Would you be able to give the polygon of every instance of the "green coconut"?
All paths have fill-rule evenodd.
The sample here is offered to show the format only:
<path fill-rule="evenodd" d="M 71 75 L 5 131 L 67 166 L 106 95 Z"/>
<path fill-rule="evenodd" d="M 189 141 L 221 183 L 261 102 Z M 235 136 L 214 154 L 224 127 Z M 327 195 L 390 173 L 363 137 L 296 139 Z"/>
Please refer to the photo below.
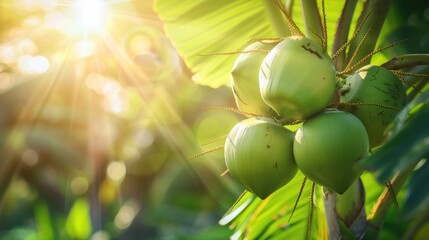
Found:
<path fill-rule="evenodd" d="M 224 147 L 225 162 L 230 174 L 248 190 L 263 199 L 275 191 L 289 182 L 297 174 L 297 168 L 293 154 L 293 144 L 294 134 L 270 118 L 264 117 L 254 117 L 242 121 L 233 127 L 226 140 Z"/>
<path fill-rule="evenodd" d="M 398 113 L 407 103 L 407 97 L 405 89 L 398 77 L 388 70 L 380 66 L 367 65 L 357 71 L 346 79 L 346 83 L 341 90 L 341 100 L 342 104 L 341 109 L 350 112 L 359 118 L 362 122 L 367 130 L 371 147 L 376 147 L 383 143 L 386 137 L 386 129 Z"/>
<path fill-rule="evenodd" d="M 352 114 L 338 110 L 328 109 L 314 117 L 305 121 L 296 133 L 293 148 L 295 160 L 298 167 L 303 173 L 307 177 L 314 182 L 330 189 L 340 194 L 344 193 L 349 187 L 358 177 L 362 171 L 354 165 L 367 156 L 369 149 L 369 142 L 366 130 L 364 126 L 360 120 Z"/>
<path fill-rule="evenodd" d="M 273 43 L 257 42 L 251 43 L 251 44 L 242 51 L 245 52 L 239 55 L 235 62 L 231 72 L 231 86 L 237 107 L 242 111 L 263 116 L 278 116 L 273 109 L 264 102 L 261 96 L 259 88 L 259 72 L 260 66 L 267 53 L 262 52 L 271 50 L 276 45 Z"/>
<path fill-rule="evenodd" d="M 303 120 L 320 112 L 328 106 L 335 93 L 336 85 L 336 74 L 334 65 L 332 60 L 320 45 L 305 37 L 293 36 L 285 39 L 272 49 L 263 62 L 259 74 L 259 81 L 261 94 L 264 101 L 272 108 L 276 111 L 279 116 L 286 119 Z"/>

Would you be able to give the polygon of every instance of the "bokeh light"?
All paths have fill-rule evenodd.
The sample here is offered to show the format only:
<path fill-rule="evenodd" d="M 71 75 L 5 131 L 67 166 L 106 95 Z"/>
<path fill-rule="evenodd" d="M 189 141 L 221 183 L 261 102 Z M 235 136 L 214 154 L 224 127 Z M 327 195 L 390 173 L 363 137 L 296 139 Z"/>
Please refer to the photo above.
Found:
<path fill-rule="evenodd" d="M 120 229 L 125 229 L 129 227 L 131 223 L 134 219 L 139 209 L 139 205 L 134 201 L 133 200 L 129 200 L 121 207 L 118 213 L 115 218 L 114 222 L 116 227 Z"/>
<path fill-rule="evenodd" d="M 112 180 L 116 182 L 121 182 L 125 176 L 126 174 L 126 167 L 124 163 L 116 161 L 114 161 L 109 164 L 107 168 L 107 176 Z"/>
<path fill-rule="evenodd" d="M 90 240 L 110 240 L 111 238 L 109 234 L 108 233 L 108 232 L 102 230 L 98 230 L 100 231 L 96 231 L 91 237 Z"/>
<path fill-rule="evenodd" d="M 13 63 L 16 59 L 17 58 L 17 54 L 16 50 L 13 46 L 6 44 L 2 45 L 0 45 L 0 61 L 7 64 Z"/>
<path fill-rule="evenodd" d="M 36 56 L 27 55 L 23 55 L 18 58 L 18 67 L 19 71 L 25 74 L 40 74 L 44 73 L 48 70 L 50 65 L 49 60 L 45 57 L 40 55 Z"/>
<path fill-rule="evenodd" d="M 72 180 L 70 185 L 72 192 L 78 195 L 80 195 L 86 193 L 88 189 L 89 184 L 87 180 L 83 177 L 77 177 Z"/>
<path fill-rule="evenodd" d="M 25 165 L 30 166 L 35 166 L 39 161 L 39 155 L 36 150 L 31 149 L 27 149 L 22 153 L 21 158 L 22 161 Z"/>

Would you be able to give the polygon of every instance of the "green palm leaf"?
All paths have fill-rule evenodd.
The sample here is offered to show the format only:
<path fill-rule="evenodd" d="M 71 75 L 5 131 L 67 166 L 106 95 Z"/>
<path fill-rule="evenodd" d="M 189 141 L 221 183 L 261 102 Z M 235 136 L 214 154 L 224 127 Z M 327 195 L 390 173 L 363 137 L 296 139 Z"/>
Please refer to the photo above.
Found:
<path fill-rule="evenodd" d="M 221 53 L 231 51 L 235 51 L 243 49 L 247 42 L 253 38 L 274 37 L 273 32 L 264 9 L 263 1 L 258 0 L 256 1 L 242 0 L 232 1 L 227 0 L 215 1 L 201 1 L 187 0 L 185 1 L 165 0 L 156 1 L 155 8 L 165 24 L 165 30 L 187 65 L 195 73 L 193 80 L 201 84 L 216 87 L 229 84 L 229 72 L 233 64 L 236 57 L 232 55 L 224 56 L 201 56 L 202 54 Z"/>
<path fill-rule="evenodd" d="M 262 200 L 250 193 L 246 193 L 224 217 L 218 222 L 223 225 L 228 224 L 235 229 L 235 233 L 232 235 L 232 239 L 291 239 L 297 236 L 302 236 L 304 239 L 307 234 L 308 223 L 310 204 L 311 182 L 307 181 L 307 183 L 303 189 L 301 197 L 290 221 L 289 220 L 298 196 L 304 176 L 299 172 L 295 178 L 285 186 L 275 192 L 267 198 Z M 322 213 L 323 209 L 321 199 L 317 190 L 315 196 L 319 196 L 314 201 L 312 234 L 312 238 L 319 239 L 320 234 L 324 234 L 324 219 Z"/>
<path fill-rule="evenodd" d="M 379 182 L 385 182 L 399 172 L 405 171 L 409 168 L 415 166 L 425 155 L 429 153 L 428 146 L 429 148 L 429 128 L 427 124 L 427 120 L 429 117 L 429 91 L 425 91 L 425 92 L 408 104 L 397 116 L 393 124 L 393 129 L 391 132 L 391 137 L 383 146 L 362 162 L 362 165 L 374 173 Z"/>
<path fill-rule="evenodd" d="M 310 204 L 311 182 L 308 181 L 304 188 L 300 199 L 290 221 L 289 220 L 299 192 L 304 176 L 299 172 L 295 178 L 285 186 L 274 193 L 263 201 L 247 191 L 219 222 L 222 226 L 229 224 L 235 231 L 231 238 L 234 239 L 293 239 L 300 235 L 302 239 L 305 239 L 307 234 Z M 324 214 L 323 199 L 320 192 L 320 188 L 316 187 L 311 231 L 310 239 L 327 239 L 327 228 Z M 370 211 L 384 187 L 376 182 L 372 175 L 366 173 L 361 177 L 367 191 L 365 204 L 366 212 Z"/>
<path fill-rule="evenodd" d="M 206 0 L 201 1 L 187 0 L 183 1 L 173 0 L 155 0 L 155 8 L 164 24 L 164 30 L 184 60 L 186 64 L 194 74 L 193 79 L 196 83 L 216 88 L 224 85 L 229 86 L 230 82 L 229 74 L 237 55 L 207 56 L 201 55 L 215 53 L 223 53 L 242 50 L 250 40 L 257 38 L 268 38 L 277 37 L 273 25 L 270 21 L 273 11 L 266 6 L 275 7 L 271 0 L 237 0 L 233 1 L 227 0 L 212 1 Z M 341 8 L 345 1 L 341 0 L 326 1 L 328 40 L 328 44 L 332 43 L 338 18 L 341 13 Z M 292 16 L 299 27 L 303 29 L 303 20 L 301 16 L 299 1 L 295 1 Z M 280 18 L 281 22 L 287 30 L 285 22 Z M 355 13 L 354 20 L 359 16 Z M 279 13 L 279 9 L 274 9 Z"/>

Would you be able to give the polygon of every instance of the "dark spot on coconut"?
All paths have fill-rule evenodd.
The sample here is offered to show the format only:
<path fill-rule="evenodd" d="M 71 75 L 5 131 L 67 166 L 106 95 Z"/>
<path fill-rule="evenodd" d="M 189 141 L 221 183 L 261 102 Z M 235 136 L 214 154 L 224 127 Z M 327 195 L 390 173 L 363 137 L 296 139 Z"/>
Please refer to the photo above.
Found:
<path fill-rule="evenodd" d="M 390 94 L 389 90 L 385 90 L 377 86 L 371 86 L 373 87 L 379 91 L 383 93 L 384 93 L 384 94 L 389 96 Z"/>
<path fill-rule="evenodd" d="M 277 169 L 278 169 L 278 165 L 277 161 L 274 165 L 274 168 Z"/>
<path fill-rule="evenodd" d="M 322 59 L 322 55 L 315 50 L 313 50 L 310 46 L 310 44 L 307 44 L 307 46 L 303 45 L 301 46 L 303 49 L 316 56 L 320 59 Z"/>
<path fill-rule="evenodd" d="M 269 150 L 270 146 L 270 145 L 266 145 L 266 146 Z"/>
<path fill-rule="evenodd" d="M 265 133 L 265 137 L 268 137 L 270 134 L 271 130 L 270 126 L 267 126 L 266 129 Z"/>
<path fill-rule="evenodd" d="M 264 70 L 264 68 L 261 68 L 261 71 L 264 76 L 265 79 L 268 79 L 268 77 Z M 264 62 L 264 64 L 267 69 L 270 69 L 270 66 L 268 65 L 269 64 L 264 61 L 263 64 Z"/>
<path fill-rule="evenodd" d="M 232 87 L 232 90 L 235 95 L 239 101 L 245 105 L 250 105 L 242 100 L 234 87 Z"/>
<path fill-rule="evenodd" d="M 393 91 L 392 92 L 391 90 L 389 95 L 393 98 L 392 99 L 396 100 L 400 100 L 400 96 L 397 92 Z"/>
<path fill-rule="evenodd" d="M 376 77 L 381 70 L 381 68 L 376 68 L 375 71 L 374 75 L 372 77 L 371 81 L 374 81 L 378 79 Z"/>
<path fill-rule="evenodd" d="M 369 81 L 372 82 L 372 81 L 376 81 L 377 79 L 375 73 L 374 75 L 370 75 Z"/>

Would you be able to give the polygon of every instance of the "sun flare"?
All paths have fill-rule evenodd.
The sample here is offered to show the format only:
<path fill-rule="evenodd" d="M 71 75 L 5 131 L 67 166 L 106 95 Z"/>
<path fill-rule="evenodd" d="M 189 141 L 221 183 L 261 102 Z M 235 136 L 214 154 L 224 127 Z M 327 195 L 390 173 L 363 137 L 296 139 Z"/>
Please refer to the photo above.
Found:
<path fill-rule="evenodd" d="M 106 5 L 100 0 L 77 0 L 74 4 L 74 14 L 76 18 L 75 23 L 80 30 L 86 32 L 97 31 L 101 30 L 105 27 L 107 18 L 106 17 L 107 12 Z"/>

